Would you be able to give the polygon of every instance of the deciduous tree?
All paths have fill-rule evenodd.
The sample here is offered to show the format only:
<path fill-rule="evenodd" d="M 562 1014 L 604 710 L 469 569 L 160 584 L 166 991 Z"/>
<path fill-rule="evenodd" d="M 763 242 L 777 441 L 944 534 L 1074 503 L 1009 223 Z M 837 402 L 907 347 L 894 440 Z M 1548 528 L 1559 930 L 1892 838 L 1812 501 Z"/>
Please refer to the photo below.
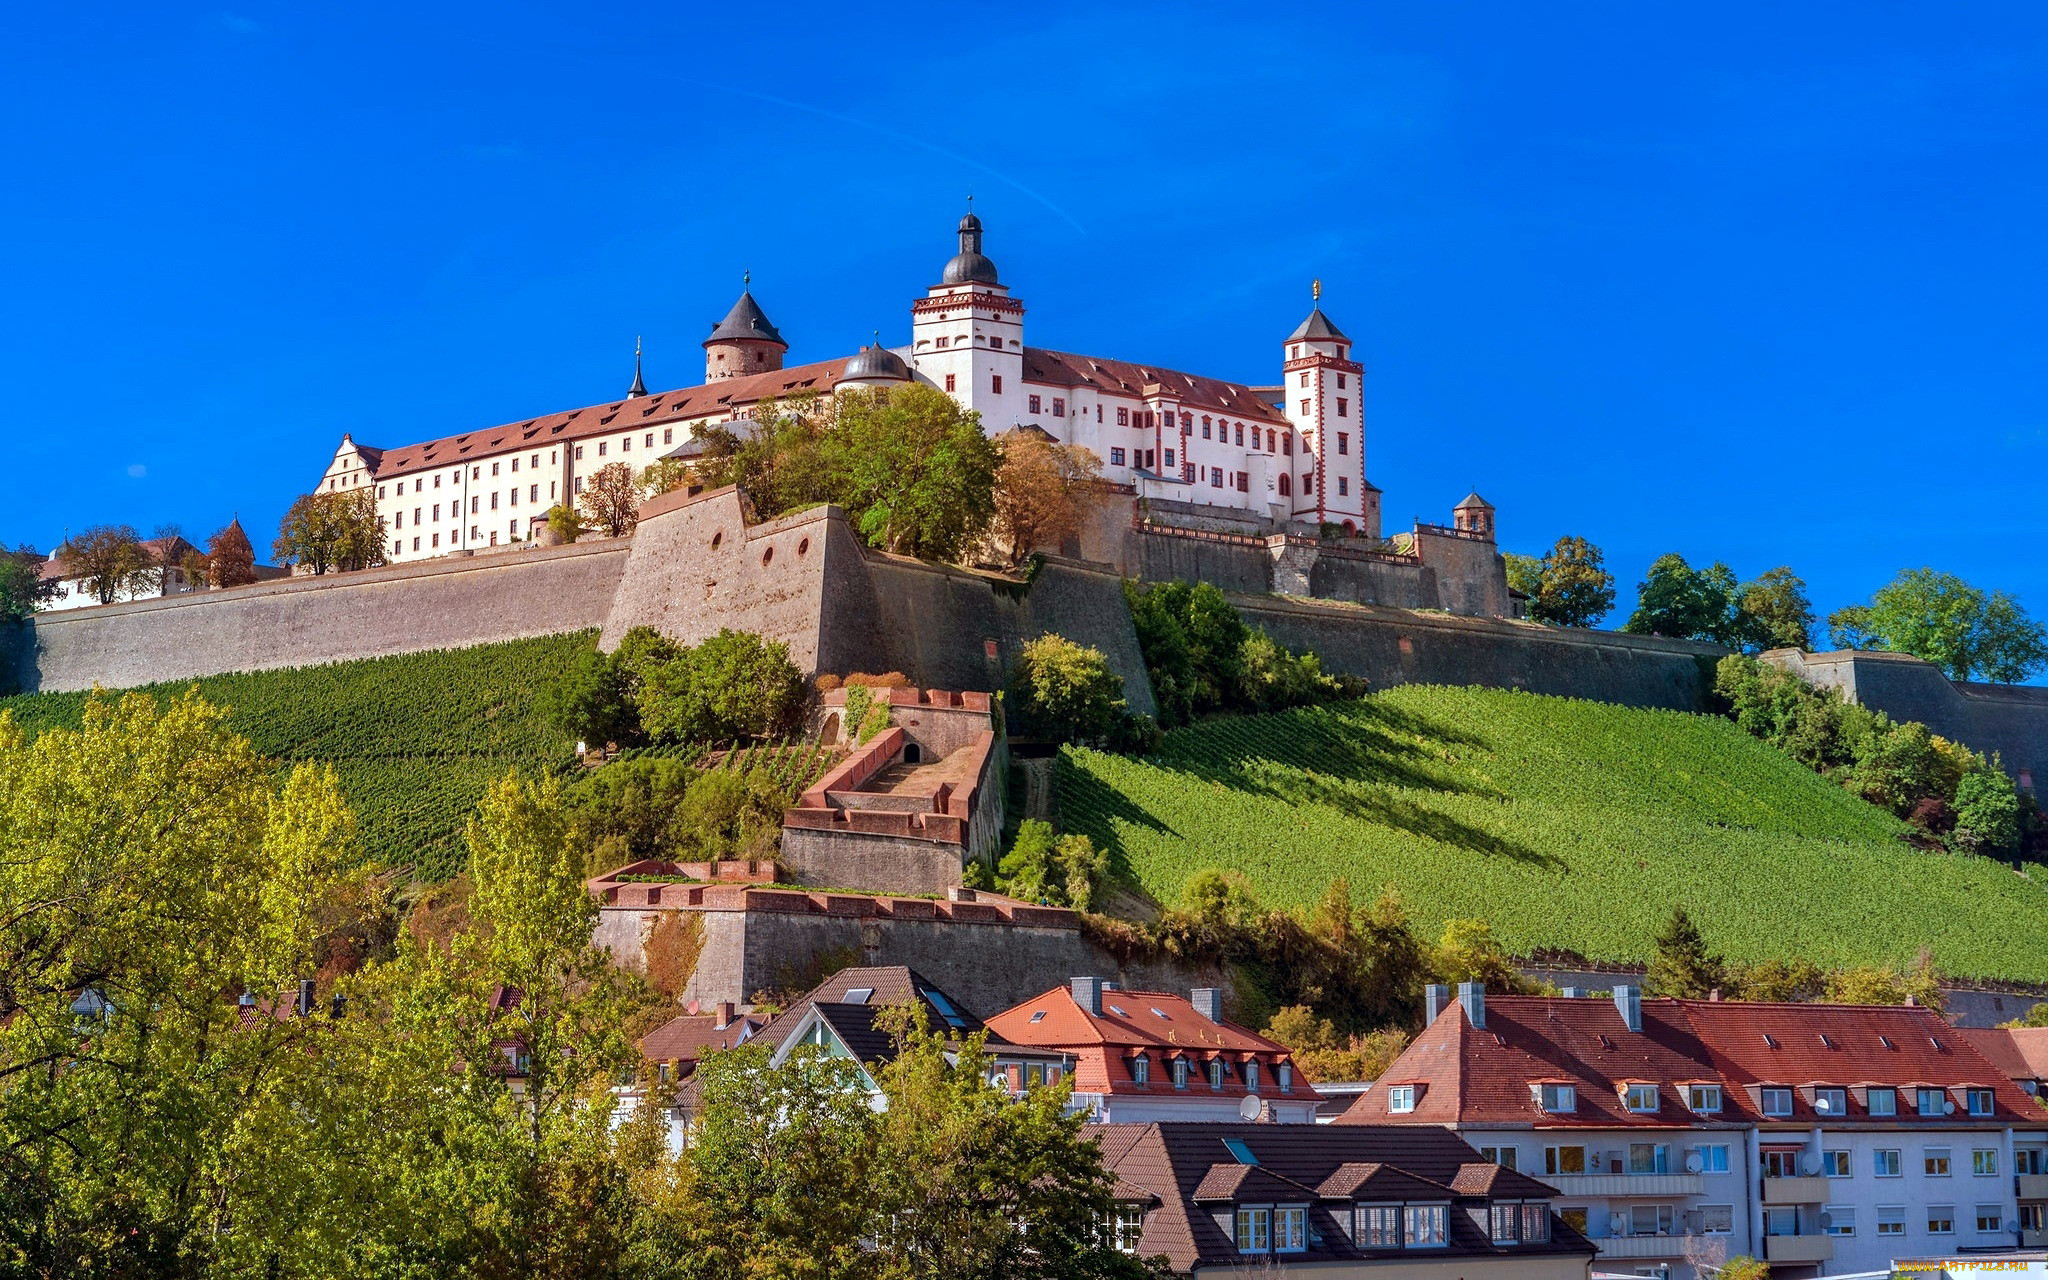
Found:
<path fill-rule="evenodd" d="M 1001 460 L 995 474 L 993 535 L 1011 566 L 1019 565 L 1031 551 L 1057 547 L 1077 535 L 1095 495 L 1094 482 L 1100 477 L 1101 461 L 1090 449 L 1058 443 L 1036 429 L 1016 428 L 996 437 Z"/>
<path fill-rule="evenodd" d="M 1582 537 L 1569 536 L 1560 538 L 1549 553 L 1542 558 L 1537 591 L 1531 598 L 1528 611 L 1532 620 L 1558 626 L 1592 627 L 1613 608 L 1615 595 L 1613 575 L 1604 568 L 1601 550 Z"/>
<path fill-rule="evenodd" d="M 822 441 L 835 479 L 835 499 L 843 502 L 869 544 L 892 552 L 935 560 L 953 560 L 986 532 L 995 513 L 995 477 L 999 456 L 996 446 L 983 432 L 977 414 L 962 409 L 953 398 L 927 385 L 913 384 L 843 397 L 836 408 L 836 420 Z"/>
<path fill-rule="evenodd" d="M 385 563 L 386 520 L 377 512 L 373 490 L 358 489 L 347 492 L 322 492 L 304 495 L 293 502 L 282 521 L 272 551 L 279 561 L 298 564 L 317 575 L 373 567 Z"/>
<path fill-rule="evenodd" d="M 0 551 L 0 623 L 26 618 L 39 611 L 54 594 L 57 586 L 55 581 L 44 581 L 42 577 L 43 556 L 27 547 L 21 547 L 13 552 Z"/>
<path fill-rule="evenodd" d="M 67 576 L 82 579 L 81 588 L 103 605 L 113 603 L 125 593 L 132 594 L 148 591 L 151 562 L 135 529 L 126 525 L 102 525 L 90 528 L 67 540 L 57 551 L 56 557 Z"/>
<path fill-rule="evenodd" d="M 1988 593 L 1953 575 L 1923 568 L 1905 571 L 1874 595 L 1866 612 L 1856 619 L 1866 631 L 1865 645 L 1916 655 L 1940 667 L 1953 680 L 1968 680 L 1977 675 L 2001 684 L 2021 681 L 2048 664 L 2048 626 L 2030 618 L 2014 598 L 2003 592 Z"/>
<path fill-rule="evenodd" d="M 629 466 L 622 462 L 613 462 L 601 467 L 589 477 L 583 491 L 577 498 L 577 507 L 586 524 L 607 536 L 620 538 L 634 531 L 642 492 Z"/>
<path fill-rule="evenodd" d="M 223 588 L 245 585 L 256 581 L 254 550 L 237 517 L 209 539 L 206 555 L 209 586 Z"/>
<path fill-rule="evenodd" d="M 1048 633 L 1022 646 L 1011 682 L 1015 712 L 1026 731 L 1065 741 L 1100 744 L 1112 740 L 1128 710 L 1121 677 L 1111 670 L 1103 652 Z"/>

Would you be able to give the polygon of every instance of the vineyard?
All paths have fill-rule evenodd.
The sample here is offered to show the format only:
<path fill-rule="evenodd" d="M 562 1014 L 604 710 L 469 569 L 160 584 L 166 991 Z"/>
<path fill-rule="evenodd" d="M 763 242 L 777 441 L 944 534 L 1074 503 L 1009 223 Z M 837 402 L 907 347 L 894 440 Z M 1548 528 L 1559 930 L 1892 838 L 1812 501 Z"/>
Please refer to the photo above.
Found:
<path fill-rule="evenodd" d="M 226 675 L 191 682 L 206 698 L 230 709 L 229 724 L 263 753 L 284 762 L 319 761 L 333 765 L 360 824 L 366 851 L 378 861 L 411 867 L 422 879 L 442 879 L 457 872 L 465 859 L 464 824 L 488 785 L 513 767 L 534 771 L 565 769 L 573 746 L 548 730 L 534 711 L 535 697 L 595 639 L 589 632 L 451 650 L 363 660 L 307 668 Z M 30 733 L 51 725 L 77 725 L 86 694 L 39 694 L 0 699 L 0 706 Z M 175 694 L 190 686 L 181 683 L 143 690 L 158 694 Z"/>
<path fill-rule="evenodd" d="M 1486 917 L 1510 949 L 1567 948 L 1599 961 L 1645 960 L 1673 903 L 1684 903 L 1715 948 L 1740 961 L 1803 955 L 1823 964 L 1906 963 L 1925 941 L 1945 971 L 1969 976 L 2048 981 L 2048 944 L 2037 925 L 2048 913 L 2048 889 L 1989 859 L 1918 852 L 1899 840 L 1899 822 L 1719 719 L 1492 690 L 1405 686 L 1358 701 L 1263 716 L 1211 720 L 1167 735 L 1157 755 L 1140 760 L 1067 747 L 1056 768 L 1060 820 L 1111 849 L 1113 871 L 1154 902 L 1174 903 L 1187 877 L 1208 866 L 1243 871 L 1273 905 L 1308 905 L 1343 875 L 1361 898 L 1391 882 L 1431 937 L 1448 917 Z"/>

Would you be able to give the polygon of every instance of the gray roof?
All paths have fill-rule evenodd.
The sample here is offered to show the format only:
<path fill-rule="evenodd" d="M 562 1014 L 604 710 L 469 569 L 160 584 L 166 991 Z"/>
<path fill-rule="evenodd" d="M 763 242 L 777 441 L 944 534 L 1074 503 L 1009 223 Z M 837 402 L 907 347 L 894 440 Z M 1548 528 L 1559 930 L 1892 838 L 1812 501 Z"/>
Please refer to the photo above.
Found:
<path fill-rule="evenodd" d="M 743 340 L 763 340 L 787 347 L 787 343 L 768 319 L 749 291 L 743 292 L 725 318 L 714 329 L 703 345 L 708 346 L 722 341 Z"/>
<path fill-rule="evenodd" d="M 996 266 L 990 259 L 978 252 L 967 251 L 958 254 L 949 260 L 942 272 L 941 283 L 951 285 L 970 283 L 999 283 Z"/>
<path fill-rule="evenodd" d="M 1492 510 L 1492 505 L 1474 491 L 1454 507 L 1454 510 L 1460 510 L 1478 508 Z"/>
<path fill-rule="evenodd" d="M 1334 340 L 1349 341 L 1348 337 L 1341 332 L 1320 308 L 1316 307 L 1289 337 L 1288 341 L 1311 340 Z"/>
<path fill-rule="evenodd" d="M 875 343 L 862 348 L 846 364 L 837 381 L 842 382 L 854 380 L 881 380 L 910 381 L 912 374 L 906 362 L 895 353 Z"/>

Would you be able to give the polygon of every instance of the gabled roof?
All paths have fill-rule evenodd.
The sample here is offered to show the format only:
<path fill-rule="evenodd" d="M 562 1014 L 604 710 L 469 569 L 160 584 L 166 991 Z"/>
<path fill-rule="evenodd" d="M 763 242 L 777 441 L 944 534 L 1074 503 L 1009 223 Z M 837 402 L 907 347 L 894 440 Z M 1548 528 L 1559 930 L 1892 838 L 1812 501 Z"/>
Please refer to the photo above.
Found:
<path fill-rule="evenodd" d="M 1285 1046 L 1231 1022 L 1215 1022 L 1195 1010 L 1188 997 L 1167 993 L 1117 989 L 1102 992 L 1102 1013 L 1094 1014 L 1078 1004 L 1069 985 L 1056 987 L 990 1018 L 988 1026 L 1015 1043 L 1068 1048 L 1096 1046 L 1130 1049 L 1171 1049 L 1205 1057 L 1214 1050 L 1279 1057 L 1290 1056 Z"/>
<path fill-rule="evenodd" d="M 1156 383 L 1183 408 L 1222 414 L 1277 426 L 1292 425 L 1282 412 L 1247 385 L 1126 361 L 1059 352 L 1027 346 L 1023 353 L 1023 381 L 1054 386 L 1087 386 L 1108 394 L 1138 398 L 1147 384 Z"/>
<path fill-rule="evenodd" d="M 683 1014 L 672 1019 L 645 1035 L 638 1044 L 642 1058 L 651 1062 L 694 1062 L 707 1053 L 736 1046 L 748 1039 L 767 1023 L 766 1017 L 750 1014 L 738 1015 L 723 1027 L 718 1026 L 718 1017 L 710 1014 Z"/>
<path fill-rule="evenodd" d="M 2005 1075 L 2017 1080 L 2048 1080 L 2048 1027 L 2000 1027 L 1981 1029 L 1959 1029 L 1959 1034 Z"/>
<path fill-rule="evenodd" d="M 1314 1200 L 1320 1197 L 1316 1190 L 1259 1166 L 1232 1162 L 1212 1165 L 1190 1196 L 1195 1202 L 1242 1200 Z"/>
<path fill-rule="evenodd" d="M 1343 1199 L 1450 1199 L 1454 1195 L 1451 1188 L 1382 1161 L 1344 1163 L 1321 1182 L 1316 1191 L 1322 1196 Z"/>
<path fill-rule="evenodd" d="M 871 1030 L 875 1015 L 884 1009 L 915 1001 L 924 1006 L 931 1030 L 955 1036 L 969 1036 L 985 1028 L 980 1019 L 923 976 L 907 966 L 849 967 L 832 975 L 771 1020 L 757 1038 L 772 1046 L 778 1046 L 793 1032 L 803 1010 L 815 1005 L 831 1005 L 837 1012 L 831 1020 L 835 1030 L 863 1020 Z M 866 1042 L 867 1030 L 855 1035 Z"/>

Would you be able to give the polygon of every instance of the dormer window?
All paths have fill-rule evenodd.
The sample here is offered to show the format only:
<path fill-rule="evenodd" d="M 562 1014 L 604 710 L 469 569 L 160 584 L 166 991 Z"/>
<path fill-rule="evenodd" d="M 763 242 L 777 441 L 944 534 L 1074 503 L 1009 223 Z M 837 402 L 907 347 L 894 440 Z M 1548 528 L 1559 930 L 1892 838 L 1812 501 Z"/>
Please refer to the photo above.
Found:
<path fill-rule="evenodd" d="M 1130 1061 L 1130 1074 L 1134 1083 L 1146 1086 L 1149 1082 L 1149 1056 L 1139 1055 Z"/>
<path fill-rule="evenodd" d="M 1917 1090 L 1917 1113 L 1924 1117 L 1938 1117 L 1944 1115 L 1947 1109 L 1947 1101 L 1944 1090 L 1937 1088 L 1928 1088 L 1924 1087 Z"/>
<path fill-rule="evenodd" d="M 1866 1110 L 1871 1117 L 1889 1117 L 1897 1114 L 1897 1092 L 1894 1088 L 1873 1086 L 1868 1089 L 1866 1096 Z"/>
<path fill-rule="evenodd" d="M 1444 1247 L 1448 1244 L 1447 1231 L 1448 1205 L 1416 1205 L 1412 1204 L 1404 1207 L 1403 1218 L 1403 1245 L 1408 1248 L 1427 1248 Z"/>
<path fill-rule="evenodd" d="M 1544 1083 L 1536 1086 L 1538 1103 L 1542 1111 L 1555 1114 L 1572 1113 L 1576 1108 L 1576 1090 L 1574 1085 L 1557 1083 Z"/>
<path fill-rule="evenodd" d="M 1721 1086 L 1714 1084 L 1697 1084 L 1688 1086 L 1687 1095 L 1688 1108 L 1696 1113 L 1703 1114 L 1712 1114 L 1720 1112 L 1723 1107 L 1723 1098 Z"/>
<path fill-rule="evenodd" d="M 1181 1057 L 1175 1057 L 1171 1062 L 1171 1069 L 1173 1088 L 1184 1091 L 1188 1086 L 1188 1063 L 1186 1059 Z"/>
<path fill-rule="evenodd" d="M 1292 1091 L 1292 1068 L 1290 1063 L 1283 1062 L 1277 1065 L 1276 1072 L 1279 1088 L 1284 1094 Z"/>
<path fill-rule="evenodd" d="M 1414 1084 L 1389 1086 L 1387 1094 L 1387 1109 L 1390 1114 L 1403 1114 L 1412 1112 L 1416 1106 L 1417 1088 Z"/>
<path fill-rule="evenodd" d="M 1508 1246 L 1524 1243 L 1547 1243 L 1550 1238 L 1550 1207 L 1547 1201 L 1518 1202 L 1493 1202 L 1489 1212 L 1490 1238 L 1494 1244 Z"/>
<path fill-rule="evenodd" d="M 1624 1102 L 1628 1111 L 1640 1113 L 1657 1111 L 1659 1103 L 1659 1088 L 1653 1084 L 1630 1084 L 1625 1087 Z"/>
<path fill-rule="evenodd" d="M 1968 1114 L 1974 1117 L 1987 1117 L 1993 1115 L 1995 1110 L 1994 1091 L 1987 1088 L 1971 1088 L 1966 1091 L 1966 1101 Z"/>
<path fill-rule="evenodd" d="M 1402 1242 L 1401 1206 L 1392 1204 L 1360 1204 L 1355 1207 L 1355 1241 L 1360 1248 L 1399 1248 Z"/>
<path fill-rule="evenodd" d="M 1840 1117 L 1847 1114 L 1846 1090 L 1840 1088 L 1824 1087 L 1815 1089 L 1813 1101 L 1815 1112 L 1822 1116 Z"/>
<path fill-rule="evenodd" d="M 1243 1067 L 1245 1086 L 1248 1091 L 1255 1092 L 1260 1088 L 1261 1065 L 1257 1060 L 1246 1061 Z"/>
<path fill-rule="evenodd" d="M 1220 1090 L 1224 1085 L 1225 1065 L 1221 1059 L 1211 1059 L 1207 1064 L 1206 1074 L 1209 1086 L 1213 1091 Z"/>
<path fill-rule="evenodd" d="M 1793 1109 L 1793 1091 L 1786 1087 L 1765 1086 L 1759 1090 L 1759 1100 L 1761 1113 L 1768 1117 L 1790 1117 Z"/>

